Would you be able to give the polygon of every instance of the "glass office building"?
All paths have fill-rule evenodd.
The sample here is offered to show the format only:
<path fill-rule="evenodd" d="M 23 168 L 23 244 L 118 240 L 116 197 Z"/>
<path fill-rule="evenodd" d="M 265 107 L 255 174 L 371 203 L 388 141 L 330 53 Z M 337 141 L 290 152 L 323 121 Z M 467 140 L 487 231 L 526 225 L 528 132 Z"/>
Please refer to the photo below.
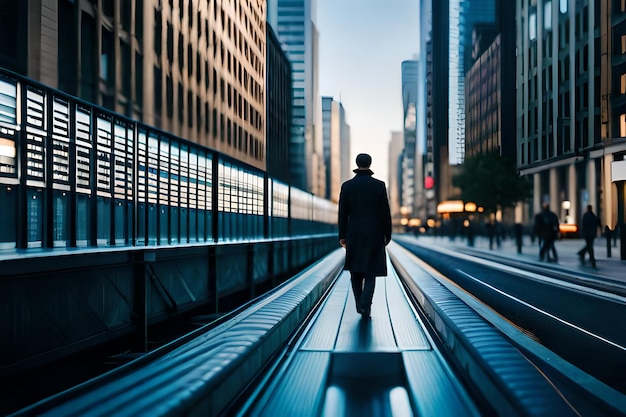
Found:
<path fill-rule="evenodd" d="M 269 0 L 267 19 L 277 36 L 291 63 L 293 90 L 291 135 L 289 150 L 291 184 L 302 189 L 318 193 L 325 183 L 320 172 L 323 168 L 323 151 L 321 141 L 321 103 L 318 99 L 316 72 L 317 54 L 317 34 L 314 21 L 315 9 L 315 0 Z"/>
<path fill-rule="evenodd" d="M 547 202 L 559 216 L 561 223 L 578 223 L 588 204 L 593 206 L 602 223 L 611 227 L 624 221 L 624 185 L 626 178 L 626 108 L 624 99 L 626 91 L 626 69 L 622 63 L 626 52 L 626 33 L 622 23 L 626 14 L 625 2 L 614 2 L 610 6 L 606 2 L 550 0 L 537 1 L 516 0 L 517 40 L 517 161 L 521 174 L 532 178 L 534 185 L 533 209 L 539 211 L 542 202 Z"/>

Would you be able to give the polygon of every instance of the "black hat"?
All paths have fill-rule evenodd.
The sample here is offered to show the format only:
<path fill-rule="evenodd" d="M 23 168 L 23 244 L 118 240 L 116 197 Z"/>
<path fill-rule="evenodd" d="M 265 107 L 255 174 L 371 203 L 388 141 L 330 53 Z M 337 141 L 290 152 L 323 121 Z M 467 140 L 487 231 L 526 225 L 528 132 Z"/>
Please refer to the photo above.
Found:
<path fill-rule="evenodd" d="M 370 168 L 372 160 L 371 156 L 368 154 L 362 153 L 357 155 L 356 160 L 357 167 L 365 169 Z"/>

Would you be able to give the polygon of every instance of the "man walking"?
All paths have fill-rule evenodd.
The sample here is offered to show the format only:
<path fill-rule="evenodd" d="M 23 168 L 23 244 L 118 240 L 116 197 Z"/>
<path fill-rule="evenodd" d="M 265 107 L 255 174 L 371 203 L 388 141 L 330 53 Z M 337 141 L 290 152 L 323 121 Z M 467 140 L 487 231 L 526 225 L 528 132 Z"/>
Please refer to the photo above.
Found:
<path fill-rule="evenodd" d="M 554 243 L 558 237 L 559 227 L 559 221 L 557 215 L 549 209 L 548 203 L 544 202 L 542 206 L 542 211 L 536 219 L 539 223 L 538 227 L 536 227 L 540 232 L 541 239 L 540 258 L 541 262 L 546 256 L 548 261 L 558 262 L 558 257 Z M 550 252 L 552 253 L 553 259 L 550 259 Z"/>
<path fill-rule="evenodd" d="M 391 218 L 389 204 L 385 184 L 381 181 L 372 177 L 373 173 L 370 169 L 372 159 L 370 155 L 362 153 L 356 157 L 357 168 L 353 172 L 357 175 L 342 184 L 339 200 L 338 220 L 340 244 L 346 249 L 346 255 L 344 269 L 350 271 L 352 287 L 355 299 L 357 312 L 365 318 L 370 316 L 371 306 L 374 292 L 376 276 L 387 276 L 387 267 L 385 247 L 391 241 Z"/>
<path fill-rule="evenodd" d="M 601 227 L 599 220 L 592 210 L 592 205 L 587 205 L 587 211 L 582 218 L 582 235 L 585 240 L 586 244 L 578 253 L 581 264 L 584 265 L 585 259 L 585 253 L 588 252 L 591 264 L 595 269 L 596 263 L 593 244 L 596 234 L 597 229 Z"/>

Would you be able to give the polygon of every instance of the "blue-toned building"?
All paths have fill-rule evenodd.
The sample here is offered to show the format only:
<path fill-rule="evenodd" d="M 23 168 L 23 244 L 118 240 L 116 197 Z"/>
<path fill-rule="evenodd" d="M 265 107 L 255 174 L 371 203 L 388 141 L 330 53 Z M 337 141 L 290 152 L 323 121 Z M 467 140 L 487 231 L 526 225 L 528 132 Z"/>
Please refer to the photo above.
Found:
<path fill-rule="evenodd" d="M 272 27 L 291 63 L 293 91 L 291 134 L 289 150 L 291 184 L 298 187 L 321 195 L 325 184 L 321 138 L 321 103 L 319 99 L 317 78 L 318 44 L 318 36 L 314 21 L 315 11 L 315 0 L 269 0 L 267 6 L 267 22 Z"/>

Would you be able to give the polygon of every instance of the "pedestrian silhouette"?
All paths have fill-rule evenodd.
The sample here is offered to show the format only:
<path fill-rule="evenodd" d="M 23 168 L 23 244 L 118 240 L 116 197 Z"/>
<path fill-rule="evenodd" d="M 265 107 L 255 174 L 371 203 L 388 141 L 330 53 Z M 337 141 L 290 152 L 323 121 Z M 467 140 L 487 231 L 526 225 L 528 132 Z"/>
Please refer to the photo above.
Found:
<path fill-rule="evenodd" d="M 376 276 L 387 276 L 387 265 L 385 248 L 391 239 L 391 216 L 385 183 L 372 177 L 373 173 L 370 169 L 372 159 L 370 155 L 362 153 L 356 157 L 357 168 L 353 170 L 355 176 L 342 184 L 339 201 L 338 220 L 340 244 L 346 249 L 346 255 L 344 269 L 351 272 L 351 281 L 357 312 L 365 318 L 370 316 L 372 302 L 375 286 Z"/>
<path fill-rule="evenodd" d="M 557 215 L 553 212 L 549 210 L 549 206 L 547 203 L 543 203 L 543 207 L 541 213 L 535 217 L 535 230 L 538 230 L 541 241 L 541 245 L 539 259 L 543 262 L 544 257 L 549 261 L 558 262 L 558 257 L 554 243 L 558 237 L 559 227 L 559 221 Z M 550 252 L 552 255 L 552 259 L 550 259 Z"/>
<path fill-rule="evenodd" d="M 601 228 L 600 222 L 596 215 L 594 214 L 592 205 L 587 205 L 587 212 L 583 215 L 581 224 L 582 226 L 582 235 L 585 241 L 585 246 L 577 253 L 579 257 L 581 264 L 585 264 L 585 254 L 588 253 L 592 268 L 596 266 L 596 262 L 593 245 L 596 234 L 598 228 Z"/>
<path fill-rule="evenodd" d="M 517 249 L 517 253 L 520 254 L 522 253 L 523 235 L 523 227 L 521 223 L 516 223 L 514 226 L 514 232 L 516 245 Z"/>

